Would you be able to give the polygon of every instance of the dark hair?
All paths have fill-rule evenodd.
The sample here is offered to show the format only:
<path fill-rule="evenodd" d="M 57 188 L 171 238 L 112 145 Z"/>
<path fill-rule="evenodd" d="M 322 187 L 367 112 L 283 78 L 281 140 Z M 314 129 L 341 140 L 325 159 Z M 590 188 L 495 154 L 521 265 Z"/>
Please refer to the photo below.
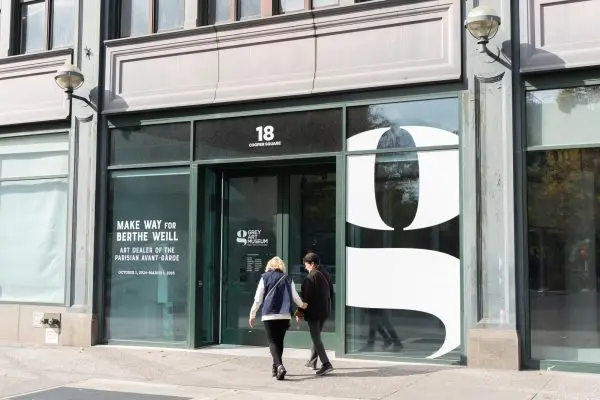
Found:
<path fill-rule="evenodd" d="M 313 265 L 318 265 L 320 264 L 320 260 L 318 255 L 315 253 L 309 252 L 304 256 L 303 261 L 304 263 L 315 264 Z"/>

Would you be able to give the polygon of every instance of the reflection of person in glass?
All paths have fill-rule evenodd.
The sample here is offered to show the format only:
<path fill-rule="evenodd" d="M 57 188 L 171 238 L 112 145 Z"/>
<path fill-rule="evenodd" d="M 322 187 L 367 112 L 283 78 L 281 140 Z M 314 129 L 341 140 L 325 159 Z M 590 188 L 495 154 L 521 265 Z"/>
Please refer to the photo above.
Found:
<path fill-rule="evenodd" d="M 374 348 L 376 337 L 376 333 L 379 333 L 383 340 L 383 347 L 386 349 L 392 345 L 394 345 L 394 350 L 401 350 L 403 347 L 402 343 L 397 334 L 389 319 L 389 310 L 377 309 L 368 309 L 369 325 L 368 341 L 364 350 L 366 351 L 375 349 Z"/>
<path fill-rule="evenodd" d="M 303 260 L 308 275 L 304 280 L 301 287 L 301 296 L 309 305 L 304 311 L 296 313 L 296 318 L 298 322 L 303 318 L 307 321 L 313 345 L 311 351 L 311 356 L 305 366 L 312 369 L 316 369 L 317 357 L 321 359 L 322 367 L 315 373 L 318 375 L 324 375 L 332 371 L 333 367 L 328 358 L 321 336 L 325 321 L 330 317 L 333 293 L 333 286 L 331 278 L 327 272 L 319 267 L 319 258 L 317 254 L 313 253 L 308 253 Z"/>
<path fill-rule="evenodd" d="M 262 303 L 262 321 L 264 325 L 273 362 L 271 374 L 279 380 L 283 380 L 287 372 L 282 362 L 282 358 L 285 335 L 290 326 L 291 315 L 294 311 L 294 304 L 301 308 L 306 308 L 307 304 L 302 302 L 295 288 L 294 282 L 285 272 L 285 263 L 278 257 L 274 257 L 268 263 L 258 285 L 249 318 L 249 324 L 252 329 L 255 324 L 256 314 Z"/>

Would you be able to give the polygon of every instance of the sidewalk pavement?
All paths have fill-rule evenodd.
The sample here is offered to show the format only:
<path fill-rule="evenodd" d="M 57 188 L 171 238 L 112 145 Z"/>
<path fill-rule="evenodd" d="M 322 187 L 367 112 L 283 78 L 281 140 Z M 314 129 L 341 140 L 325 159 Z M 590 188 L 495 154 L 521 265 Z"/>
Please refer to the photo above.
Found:
<path fill-rule="evenodd" d="M 270 374 L 270 362 L 266 348 L 231 347 L 221 346 L 200 350 L 173 350 L 111 346 L 97 346 L 85 349 L 62 347 L 37 347 L 0 343 L 0 399 L 37 400 L 172 400 L 195 399 L 276 399 L 309 400 L 326 399 L 349 400 L 360 399 L 427 400 L 431 399 L 538 400 L 567 400 L 600 399 L 600 375 L 572 373 L 530 371 L 512 372 L 479 370 L 463 367 L 407 364 L 339 359 L 332 358 L 336 370 L 326 377 L 316 377 L 313 371 L 303 368 L 306 351 L 288 349 L 284 355 L 288 375 L 284 381 L 275 381 Z"/>

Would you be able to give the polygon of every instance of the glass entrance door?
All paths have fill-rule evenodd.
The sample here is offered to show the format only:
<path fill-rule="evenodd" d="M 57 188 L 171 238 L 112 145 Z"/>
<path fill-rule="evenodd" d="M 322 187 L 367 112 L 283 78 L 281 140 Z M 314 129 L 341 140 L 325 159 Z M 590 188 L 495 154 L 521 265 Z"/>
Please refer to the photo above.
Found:
<path fill-rule="evenodd" d="M 223 264 L 223 319 L 222 342 L 249 345 L 258 345 L 264 343 L 263 325 L 259 321 L 251 331 L 248 326 L 248 316 L 253 300 L 256 288 L 268 260 L 280 253 L 281 237 L 281 223 L 279 222 L 280 198 L 278 194 L 278 176 L 273 174 L 258 175 L 228 174 L 224 175 L 224 213 L 223 246 L 224 251 Z"/>
<path fill-rule="evenodd" d="M 263 346 L 265 342 L 264 328 L 258 317 L 254 330 L 248 327 L 248 317 L 257 285 L 268 261 L 275 255 L 282 257 L 299 292 L 302 280 L 307 276 L 301 258 L 310 250 L 320 255 L 323 266 L 329 271 L 335 284 L 336 250 L 336 192 L 334 163 L 317 166 L 300 166 L 292 168 L 264 168 L 250 172 L 224 172 L 223 177 L 223 201 L 222 314 L 222 343 Z M 305 323 L 298 325 L 294 320 L 286 340 L 288 346 L 302 348 L 310 347 L 310 340 Z M 334 345 L 335 313 L 331 317 L 324 329 L 324 341 L 330 346 Z"/>

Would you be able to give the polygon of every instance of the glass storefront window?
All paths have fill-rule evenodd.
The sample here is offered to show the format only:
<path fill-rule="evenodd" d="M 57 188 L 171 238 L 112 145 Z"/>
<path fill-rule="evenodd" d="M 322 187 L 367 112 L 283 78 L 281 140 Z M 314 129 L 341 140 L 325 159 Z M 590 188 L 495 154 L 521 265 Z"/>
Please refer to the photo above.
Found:
<path fill-rule="evenodd" d="M 67 134 L 37 135 L 0 139 L 0 301 L 31 303 L 43 303 L 64 304 L 67 261 L 68 179 L 69 139 Z"/>
<path fill-rule="evenodd" d="M 62 179 L 47 179 L 0 182 L 0 301 L 62 304 L 65 300 L 64 294 L 66 270 L 68 178 Z"/>
<path fill-rule="evenodd" d="M 188 339 L 189 231 L 189 172 L 165 170 L 112 172 L 109 183 L 109 198 L 107 231 L 106 306 L 106 325 L 105 338 L 112 340 L 151 342 L 185 343 Z"/>
<path fill-rule="evenodd" d="M 530 348 L 532 359 L 600 363 L 600 275 L 597 262 L 600 248 L 600 142 L 596 133 L 599 125 L 600 85 L 528 92 L 526 98 L 527 142 L 526 165 L 528 286 L 529 290 Z"/>
<path fill-rule="evenodd" d="M 381 128 L 389 128 L 376 143 L 376 149 L 399 149 L 403 148 L 454 145 L 458 144 L 458 133 L 459 123 L 458 98 L 446 98 L 427 100 L 380 104 L 348 108 L 347 119 L 348 130 L 346 135 L 349 139 L 362 133 Z M 449 135 L 441 135 L 439 130 L 446 131 Z M 348 150 L 352 150 L 350 141 Z"/>
<path fill-rule="evenodd" d="M 531 347 L 531 358 L 600 363 L 600 273 L 597 262 L 600 255 L 600 148 L 528 152 L 527 157 L 528 240 Z"/>
<path fill-rule="evenodd" d="M 342 147 L 342 116 L 341 109 L 328 109 L 311 111 L 252 116 L 222 119 L 197 121 L 195 127 L 195 158 L 199 160 L 276 156 L 296 154 L 308 154 L 340 151 Z"/>
<path fill-rule="evenodd" d="M 600 86 L 581 87 L 557 89 L 528 92 L 526 97 L 527 117 L 527 146 L 531 147 L 587 145 L 599 143 L 597 128 L 600 124 Z"/>
<path fill-rule="evenodd" d="M 360 202 L 363 214 L 376 213 L 378 220 L 355 219 L 355 224 L 347 224 L 347 301 L 350 306 L 346 307 L 346 351 L 351 354 L 393 354 L 397 356 L 420 358 L 430 356 L 439 351 L 447 340 L 456 344 L 439 357 L 458 359 L 460 332 L 460 270 L 459 251 L 458 182 L 452 182 L 458 174 L 458 150 L 435 151 L 348 157 L 349 187 L 360 183 L 354 175 L 355 164 L 365 157 L 375 157 L 374 184 L 374 204 L 370 203 L 368 189 L 363 189 L 363 196 L 349 188 L 349 193 L 355 196 L 348 199 L 351 214 L 352 203 Z M 441 210 L 452 208 L 454 212 L 446 213 L 427 208 L 433 205 Z M 453 170 L 457 171 L 454 176 L 445 173 Z M 431 190 L 437 181 L 437 193 Z M 437 169 L 426 168 L 438 164 Z M 423 163 L 423 152 L 428 160 Z"/>
<path fill-rule="evenodd" d="M 459 359 L 461 337 L 460 244 L 459 214 L 460 204 L 459 179 L 459 115 L 457 98 L 440 99 L 361 106 L 348 108 L 347 150 L 351 151 L 372 152 L 347 156 L 346 209 L 347 234 L 346 253 L 346 351 L 351 354 L 391 355 L 399 357 Z M 399 153 L 381 153 L 376 150 L 401 149 Z M 436 150 L 414 150 L 436 146 Z"/>
<path fill-rule="evenodd" d="M 166 124 L 144 126 L 115 128 L 110 131 L 110 151 L 109 164 L 114 165 L 139 164 L 178 161 L 190 161 L 191 123 L 173 123 Z"/>

